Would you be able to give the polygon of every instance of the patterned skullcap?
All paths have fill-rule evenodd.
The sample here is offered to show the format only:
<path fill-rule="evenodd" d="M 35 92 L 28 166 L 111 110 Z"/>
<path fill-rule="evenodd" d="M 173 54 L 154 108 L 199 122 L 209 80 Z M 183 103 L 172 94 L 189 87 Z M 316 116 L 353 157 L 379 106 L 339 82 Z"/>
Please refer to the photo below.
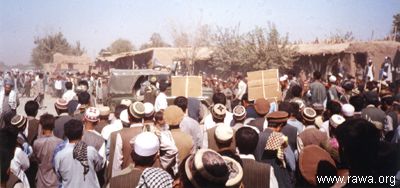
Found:
<path fill-rule="evenodd" d="M 99 119 L 100 114 L 100 110 L 98 108 L 94 107 L 88 107 L 90 108 L 86 109 L 85 114 L 84 116 L 87 121 L 93 122 L 97 122 Z"/>
<path fill-rule="evenodd" d="M 214 105 L 212 109 L 212 116 L 216 119 L 217 119 L 221 120 L 225 118 L 226 113 L 227 109 L 226 109 L 225 105 L 218 103 Z"/>

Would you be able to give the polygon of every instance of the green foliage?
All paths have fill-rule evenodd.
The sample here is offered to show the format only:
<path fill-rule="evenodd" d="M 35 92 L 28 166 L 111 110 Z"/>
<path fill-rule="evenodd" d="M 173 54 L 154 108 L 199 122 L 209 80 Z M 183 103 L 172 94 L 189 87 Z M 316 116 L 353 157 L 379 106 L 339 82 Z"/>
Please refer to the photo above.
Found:
<path fill-rule="evenodd" d="M 241 57 L 244 55 L 243 50 L 244 45 L 243 44 L 243 37 L 239 33 L 239 27 L 237 26 L 234 28 L 217 28 L 217 32 L 213 36 L 213 52 L 211 55 L 212 62 L 211 66 L 219 72 L 224 72 L 224 71 L 244 65 L 242 60 L 245 58 Z"/>
<path fill-rule="evenodd" d="M 294 56 L 295 49 L 290 44 L 287 36 L 281 37 L 275 26 L 271 25 L 269 29 L 258 27 L 247 33 L 240 35 L 238 31 L 238 27 L 231 29 L 228 28 L 219 30 L 214 36 L 213 54 L 212 55 L 213 66 L 217 71 L 222 72 L 228 70 L 237 70 L 243 72 L 275 68 L 286 69 L 291 67 L 293 62 L 295 61 Z"/>
<path fill-rule="evenodd" d="M 66 39 L 61 32 L 52 35 L 48 35 L 42 38 L 38 37 L 35 37 L 34 42 L 36 46 L 32 49 L 31 58 L 31 63 L 35 65 L 40 67 L 41 65 L 45 63 L 49 63 L 53 62 L 53 55 L 56 53 L 61 53 L 67 55 L 78 55 L 76 56 L 82 55 L 85 51 L 85 49 L 81 47 L 80 43 L 78 40 L 75 45 L 75 46 L 70 45 L 68 41 Z"/>
<path fill-rule="evenodd" d="M 153 33 L 150 38 L 149 42 L 146 43 L 141 45 L 140 50 L 141 50 L 149 48 L 160 47 L 168 47 L 172 46 L 165 42 L 164 41 L 159 33 Z"/>
<path fill-rule="evenodd" d="M 118 39 L 111 44 L 110 47 L 107 48 L 107 52 L 108 51 L 112 54 L 116 54 L 124 52 L 127 52 L 135 50 L 135 48 L 131 42 L 129 40 L 123 39 L 119 38 L 121 39 Z"/>

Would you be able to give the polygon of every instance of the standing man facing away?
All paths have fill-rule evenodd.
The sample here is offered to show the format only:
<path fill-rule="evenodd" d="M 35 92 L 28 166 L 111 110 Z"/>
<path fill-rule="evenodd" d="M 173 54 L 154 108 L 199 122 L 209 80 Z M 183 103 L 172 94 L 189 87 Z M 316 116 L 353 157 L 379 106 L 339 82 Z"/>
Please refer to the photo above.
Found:
<path fill-rule="evenodd" d="M 65 128 L 65 135 L 68 139 L 68 142 L 62 150 L 57 153 L 54 160 L 55 162 L 54 167 L 55 171 L 59 177 L 62 181 L 62 187 L 71 187 L 100 188 L 99 182 L 96 175 L 96 171 L 102 170 L 103 164 L 103 159 L 96 150 L 96 149 L 92 147 L 81 141 L 83 133 L 83 126 L 82 122 L 78 120 L 72 119 L 66 123 Z"/>
<path fill-rule="evenodd" d="M 45 114 L 40 117 L 40 125 L 42 128 L 42 133 L 40 133 L 44 136 L 40 138 L 35 141 L 33 147 L 34 154 L 39 166 L 38 171 L 36 177 L 36 186 L 39 187 L 57 188 L 59 183 L 57 176 L 53 169 L 52 160 L 53 152 L 58 144 L 60 144 L 63 140 L 54 136 L 53 133 L 55 118 L 52 114 Z"/>
<path fill-rule="evenodd" d="M 314 80 L 315 81 L 310 84 L 311 100 L 311 104 L 316 104 L 314 103 L 323 104 L 326 98 L 326 91 L 325 87 L 321 82 L 321 74 L 319 71 L 315 71 L 313 74 Z"/>

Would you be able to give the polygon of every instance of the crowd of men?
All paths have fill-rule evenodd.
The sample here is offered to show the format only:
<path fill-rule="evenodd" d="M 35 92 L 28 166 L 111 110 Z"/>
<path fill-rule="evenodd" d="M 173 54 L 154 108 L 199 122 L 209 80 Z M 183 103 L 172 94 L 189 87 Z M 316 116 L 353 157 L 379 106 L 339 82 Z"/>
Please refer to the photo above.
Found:
<path fill-rule="evenodd" d="M 157 187 L 258 187 L 361 186 L 399 186 L 400 174 L 400 130 L 399 126 L 400 108 L 400 96 L 397 88 L 388 80 L 373 81 L 369 76 L 362 80 L 349 76 L 328 74 L 324 76 L 316 70 L 311 78 L 301 79 L 294 71 L 290 71 L 278 79 L 282 88 L 282 95 L 279 101 L 264 99 L 249 100 L 246 76 L 236 75 L 224 81 L 212 78 L 204 78 L 204 86 L 212 91 L 212 105 L 196 98 L 178 96 L 170 103 L 165 92 L 169 82 L 151 77 L 142 101 L 123 100 L 112 111 L 108 106 L 96 105 L 95 94 L 88 82 L 89 78 L 77 81 L 56 77 L 53 87 L 57 99 L 54 105 L 57 114 L 46 114 L 36 117 L 41 104 L 38 100 L 27 101 L 24 107 L 25 114 L 17 114 L 18 98 L 17 84 L 10 78 L 5 77 L 0 95 L 1 128 L 0 133 L 1 187 Z M 332 177 L 336 176 L 346 177 L 344 181 L 321 181 L 320 177 Z M 46 91 L 49 82 L 40 87 L 39 94 Z M 366 177 L 367 181 L 353 181 L 353 177 Z M 40 73 L 38 79 L 44 79 Z M 383 182 L 381 177 L 387 177 Z"/>

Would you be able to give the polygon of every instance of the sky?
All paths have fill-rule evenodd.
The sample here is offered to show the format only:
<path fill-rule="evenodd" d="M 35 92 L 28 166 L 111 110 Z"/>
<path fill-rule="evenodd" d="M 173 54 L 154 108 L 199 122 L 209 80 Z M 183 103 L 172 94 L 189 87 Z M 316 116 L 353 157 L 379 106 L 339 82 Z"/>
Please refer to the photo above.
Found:
<path fill-rule="evenodd" d="M 239 25 L 240 32 L 247 32 L 259 26 L 268 28 L 268 23 L 274 23 L 282 35 L 288 34 L 290 41 L 301 40 L 305 42 L 312 41 L 316 38 L 322 39 L 330 36 L 335 33 L 344 33 L 350 30 L 357 40 L 363 40 L 380 39 L 388 35 L 391 29 L 394 14 L 400 13 L 400 0 L 245 0 L 145 0 L 141 1 L 131 0 L 121 0 L 115 1 L 96 0 L 0 0 L 0 62 L 4 62 L 9 65 L 21 64 L 29 64 L 32 50 L 35 46 L 33 42 L 35 37 L 41 37 L 61 31 L 72 45 L 78 40 L 93 60 L 100 50 L 107 47 L 118 38 L 128 39 L 138 48 L 142 44 L 148 41 L 153 32 L 160 33 L 164 40 L 171 43 L 172 39 L 171 33 L 173 27 L 190 30 L 201 24 L 207 24 L 214 28 L 218 27 L 233 27 Z"/>

